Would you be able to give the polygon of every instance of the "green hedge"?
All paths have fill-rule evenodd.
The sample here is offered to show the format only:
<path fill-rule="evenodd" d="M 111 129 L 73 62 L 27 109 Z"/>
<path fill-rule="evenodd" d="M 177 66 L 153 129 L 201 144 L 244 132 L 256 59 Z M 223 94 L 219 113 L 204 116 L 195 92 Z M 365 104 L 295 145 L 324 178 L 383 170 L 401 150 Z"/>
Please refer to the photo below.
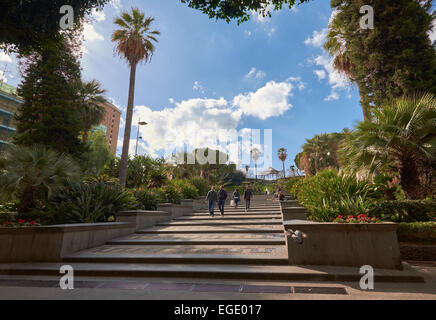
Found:
<path fill-rule="evenodd" d="M 436 244 L 436 222 L 417 222 L 413 223 L 398 223 L 398 238 L 400 242 L 408 242 L 419 243 L 432 244 Z"/>
<path fill-rule="evenodd" d="M 384 201 L 377 204 L 373 210 L 372 213 L 385 220 L 388 220 L 396 222 L 425 222 L 434 221 L 436 218 L 436 202 L 434 201 L 397 200 L 398 201 Z"/>

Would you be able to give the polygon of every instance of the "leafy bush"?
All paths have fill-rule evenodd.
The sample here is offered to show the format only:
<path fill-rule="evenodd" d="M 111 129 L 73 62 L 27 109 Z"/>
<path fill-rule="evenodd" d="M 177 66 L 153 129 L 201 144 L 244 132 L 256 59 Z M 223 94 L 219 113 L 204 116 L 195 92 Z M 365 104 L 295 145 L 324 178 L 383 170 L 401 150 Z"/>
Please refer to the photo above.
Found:
<path fill-rule="evenodd" d="M 206 179 L 200 178 L 193 178 L 189 180 L 191 184 L 196 187 L 200 196 L 206 196 L 208 191 L 210 190 L 210 188 L 209 184 Z"/>
<path fill-rule="evenodd" d="M 6 222 L 16 221 L 17 209 L 17 204 L 12 202 L 7 202 L 9 203 L 0 203 L 0 225 L 4 224 Z"/>
<path fill-rule="evenodd" d="M 397 231 L 399 242 L 410 242 L 432 244 L 436 244 L 436 222 L 417 222 L 415 223 L 400 223 L 398 226 L 398 231 Z"/>
<path fill-rule="evenodd" d="M 49 210 L 52 214 L 55 223 L 90 223 L 107 222 L 110 217 L 115 215 L 119 211 L 137 208 L 138 204 L 135 198 L 125 190 L 116 184 L 110 184 L 100 181 L 95 181 L 90 183 L 78 183 L 70 185 L 57 194 L 53 199 L 53 203 Z"/>
<path fill-rule="evenodd" d="M 156 210 L 157 208 L 158 203 L 161 201 L 162 195 L 156 191 L 155 191 L 148 189 L 141 189 L 135 190 L 133 192 L 134 195 L 138 203 L 139 203 L 138 208 L 144 210 Z"/>
<path fill-rule="evenodd" d="M 158 192 L 162 194 L 163 202 L 177 204 L 181 204 L 182 194 L 173 184 L 169 184 L 159 189 L 158 188 Z"/>
<path fill-rule="evenodd" d="M 359 182 L 353 177 L 338 174 L 335 170 L 325 170 L 320 172 L 315 176 L 301 180 L 294 184 L 291 189 L 291 194 L 296 194 L 300 204 L 308 208 L 311 214 L 310 219 L 323 222 L 332 222 L 339 215 L 346 216 L 364 214 L 369 214 L 373 208 L 378 196 L 375 186 L 364 182 Z"/>
<path fill-rule="evenodd" d="M 410 201 L 405 200 L 403 201 L 384 201 L 377 204 L 374 209 L 372 213 L 386 220 L 390 220 L 396 222 L 427 222 L 436 219 L 436 201 L 414 201 L 410 200 Z"/>
<path fill-rule="evenodd" d="M 183 199 L 195 199 L 199 196 L 199 192 L 197 188 L 189 182 L 185 180 L 175 180 L 171 183 L 181 192 Z"/>

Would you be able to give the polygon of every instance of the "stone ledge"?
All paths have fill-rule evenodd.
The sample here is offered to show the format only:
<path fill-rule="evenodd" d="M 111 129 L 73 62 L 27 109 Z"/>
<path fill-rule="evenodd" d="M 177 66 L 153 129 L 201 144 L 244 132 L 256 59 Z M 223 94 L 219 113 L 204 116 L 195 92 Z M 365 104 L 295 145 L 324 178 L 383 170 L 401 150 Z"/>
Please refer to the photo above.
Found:
<path fill-rule="evenodd" d="M 298 230 L 306 234 L 301 244 L 296 242 L 289 236 L 287 236 L 287 243 L 289 263 L 293 265 L 347 266 L 360 267 L 364 265 L 369 265 L 375 268 L 396 269 L 402 269 L 400 250 L 396 232 L 398 226 L 394 223 L 366 224 L 353 224 L 319 223 L 309 221 L 294 220 L 284 222 L 285 230 Z"/>
<path fill-rule="evenodd" d="M 168 212 L 164 211 L 147 211 L 138 210 L 134 210 L 130 211 L 124 211 L 116 213 L 117 217 L 122 216 L 162 216 L 167 217 L 169 216 Z"/>
<path fill-rule="evenodd" d="M 119 222 L 113 223 L 85 224 L 64 225 L 37 227 L 11 228 L 0 228 L 0 262 L 52 262 L 61 261 L 63 257 L 81 250 L 87 249 L 99 246 L 110 240 L 131 234 L 135 229 L 135 224 Z"/>
<path fill-rule="evenodd" d="M 7 234 L 23 234 L 44 233 L 48 234 L 53 233 L 64 233 L 85 231 L 108 230 L 113 229 L 128 228 L 132 228 L 135 226 L 131 223 L 119 222 L 115 222 L 113 223 L 102 223 L 80 224 L 72 224 L 58 225 L 35 227 L 7 228 L 0 228 L 0 235 Z"/>

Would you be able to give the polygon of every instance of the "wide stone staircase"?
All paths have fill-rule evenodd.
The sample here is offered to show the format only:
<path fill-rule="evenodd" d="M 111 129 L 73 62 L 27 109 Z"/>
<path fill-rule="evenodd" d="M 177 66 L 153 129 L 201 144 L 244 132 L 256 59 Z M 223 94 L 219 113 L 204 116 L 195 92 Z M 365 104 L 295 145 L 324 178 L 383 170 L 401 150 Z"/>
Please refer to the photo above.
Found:
<path fill-rule="evenodd" d="M 97 263 L 101 268 L 103 263 L 112 265 L 117 264 L 134 264 L 132 270 L 147 276 L 155 274 L 160 276 L 163 271 L 167 275 L 178 276 L 191 273 L 208 277 L 215 277 L 218 270 L 229 271 L 233 270 L 235 274 L 241 273 L 248 266 L 259 268 L 266 268 L 272 265 L 279 266 L 288 264 L 285 240 L 279 204 L 275 202 L 253 201 L 251 209 L 247 212 L 241 207 L 236 209 L 227 206 L 224 218 L 217 212 L 214 218 L 209 216 L 207 210 L 200 210 L 189 215 L 173 219 L 172 221 L 160 223 L 154 227 L 138 231 L 134 234 L 126 237 L 110 241 L 106 245 L 76 253 L 65 258 L 65 262 L 93 264 L 98 269 Z"/>
<path fill-rule="evenodd" d="M 287 248 L 280 205 L 277 201 L 261 199 L 252 201 L 250 210 L 246 213 L 244 203 L 236 209 L 226 205 L 225 217 L 221 217 L 217 209 L 213 218 L 209 216 L 207 210 L 199 210 L 184 216 L 144 229 L 125 237 L 108 241 L 105 245 L 75 253 L 65 257 L 62 263 L 26 263 L 0 266 L 0 273 L 12 275 L 37 275 L 58 276 L 61 265 L 72 265 L 76 276 L 93 277 L 135 277 L 188 278 L 221 279 L 299 281 L 359 281 L 361 276 L 357 268 L 338 267 L 294 266 L 289 265 Z M 376 281 L 388 281 L 419 282 L 421 278 L 394 270 L 379 270 L 376 275 Z M 290 206 L 288 213 L 292 216 L 305 212 L 296 202 L 288 202 Z"/>

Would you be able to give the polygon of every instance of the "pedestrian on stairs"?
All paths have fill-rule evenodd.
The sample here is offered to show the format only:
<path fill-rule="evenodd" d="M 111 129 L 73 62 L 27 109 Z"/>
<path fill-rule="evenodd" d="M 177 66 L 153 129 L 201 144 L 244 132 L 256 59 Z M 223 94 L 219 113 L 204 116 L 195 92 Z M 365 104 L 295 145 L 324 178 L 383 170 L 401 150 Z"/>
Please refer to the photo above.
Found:
<path fill-rule="evenodd" d="M 218 198 L 218 207 L 221 213 L 221 216 L 224 216 L 224 212 L 225 202 L 228 196 L 227 192 L 223 189 L 223 186 L 221 186 L 219 187 Z"/>
<path fill-rule="evenodd" d="M 246 203 L 246 207 L 245 211 L 247 212 L 250 208 L 250 204 L 251 200 L 253 197 L 253 193 L 250 187 L 250 185 L 247 185 L 246 189 L 244 193 L 244 199 Z"/>
<path fill-rule="evenodd" d="M 233 192 L 232 196 L 234 203 L 235 210 L 238 206 L 238 204 L 240 200 L 240 195 L 238 189 L 237 189 Z"/>
<path fill-rule="evenodd" d="M 208 206 L 209 212 L 211 217 L 214 217 L 214 213 L 215 203 L 217 202 L 218 196 L 216 191 L 215 190 L 215 186 L 212 186 L 206 197 L 205 201 L 208 202 Z"/>

